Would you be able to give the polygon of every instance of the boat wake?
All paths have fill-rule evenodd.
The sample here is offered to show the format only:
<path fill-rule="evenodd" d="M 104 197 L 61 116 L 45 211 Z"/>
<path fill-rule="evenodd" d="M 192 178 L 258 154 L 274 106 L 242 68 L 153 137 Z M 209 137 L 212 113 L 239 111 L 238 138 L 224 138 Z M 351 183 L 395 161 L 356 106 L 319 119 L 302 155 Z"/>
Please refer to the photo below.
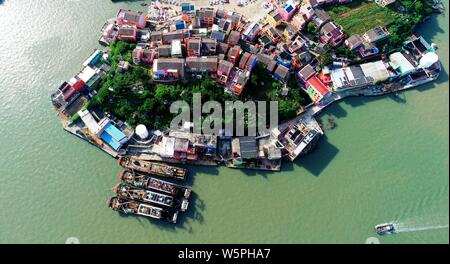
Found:
<path fill-rule="evenodd" d="M 399 224 L 397 224 L 399 223 L 395 224 L 397 233 L 406 232 L 414 232 L 430 230 L 441 229 L 449 228 L 449 225 L 442 225 L 424 226 L 411 226 Z"/>

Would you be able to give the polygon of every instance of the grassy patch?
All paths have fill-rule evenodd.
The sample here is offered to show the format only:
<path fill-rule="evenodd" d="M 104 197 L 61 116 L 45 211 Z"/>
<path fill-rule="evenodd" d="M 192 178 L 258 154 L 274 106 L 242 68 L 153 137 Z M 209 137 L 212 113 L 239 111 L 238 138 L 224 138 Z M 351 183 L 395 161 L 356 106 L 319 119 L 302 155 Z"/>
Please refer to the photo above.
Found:
<path fill-rule="evenodd" d="M 344 28 L 344 30 L 348 35 L 361 34 L 377 26 L 386 26 L 393 22 L 399 14 L 387 7 L 382 7 L 373 2 L 356 1 L 349 4 L 331 6 L 326 9 L 331 18 Z"/>

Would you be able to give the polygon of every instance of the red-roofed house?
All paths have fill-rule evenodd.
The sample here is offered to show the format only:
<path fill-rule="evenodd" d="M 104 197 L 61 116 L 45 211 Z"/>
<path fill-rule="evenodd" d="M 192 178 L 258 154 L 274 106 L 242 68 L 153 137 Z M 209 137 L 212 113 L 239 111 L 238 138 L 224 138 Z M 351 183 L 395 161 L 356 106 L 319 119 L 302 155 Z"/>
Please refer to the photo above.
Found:
<path fill-rule="evenodd" d="M 316 76 L 314 76 L 307 81 L 304 89 L 310 97 L 316 104 L 320 102 L 323 98 L 327 96 L 330 92 L 326 85 L 324 85 L 320 79 Z"/>
<path fill-rule="evenodd" d="M 145 28 L 146 24 L 146 15 L 142 12 L 136 12 L 136 11 L 120 9 L 117 15 L 117 19 L 119 26 L 124 25 L 129 25 L 134 26 L 139 29 L 141 29 Z"/>
<path fill-rule="evenodd" d="M 230 48 L 228 52 L 228 60 L 234 64 L 237 60 L 239 56 L 240 52 L 241 51 L 240 46 L 235 46 L 231 48 Z"/>
<path fill-rule="evenodd" d="M 136 28 L 134 28 L 127 26 L 121 26 L 118 31 L 117 36 L 119 40 L 127 41 L 131 42 L 135 42 L 137 37 L 137 32 Z"/>

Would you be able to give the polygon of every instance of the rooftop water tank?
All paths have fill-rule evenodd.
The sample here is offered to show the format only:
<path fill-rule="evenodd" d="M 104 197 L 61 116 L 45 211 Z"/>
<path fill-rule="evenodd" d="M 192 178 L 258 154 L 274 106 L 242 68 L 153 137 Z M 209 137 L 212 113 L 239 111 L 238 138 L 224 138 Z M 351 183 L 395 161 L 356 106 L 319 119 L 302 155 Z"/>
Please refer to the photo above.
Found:
<path fill-rule="evenodd" d="M 135 132 L 141 139 L 146 139 L 149 135 L 149 133 L 145 125 L 141 124 L 140 124 L 136 127 Z"/>
<path fill-rule="evenodd" d="M 427 52 L 420 60 L 420 67 L 424 68 L 428 68 L 429 67 L 438 61 L 439 59 L 437 54 L 433 52 Z"/>

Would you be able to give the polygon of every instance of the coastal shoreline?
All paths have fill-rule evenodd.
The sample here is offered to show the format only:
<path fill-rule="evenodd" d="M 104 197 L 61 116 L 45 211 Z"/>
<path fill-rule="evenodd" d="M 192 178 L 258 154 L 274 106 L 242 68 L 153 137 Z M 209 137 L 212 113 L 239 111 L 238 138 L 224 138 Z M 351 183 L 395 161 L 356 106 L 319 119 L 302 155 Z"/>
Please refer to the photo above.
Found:
<path fill-rule="evenodd" d="M 280 159 L 278 164 L 270 164 L 267 166 L 242 166 L 227 162 L 225 159 L 216 159 L 209 161 L 204 161 L 198 160 L 194 161 L 186 160 L 181 160 L 170 158 L 164 158 L 157 154 L 143 154 L 138 152 L 138 154 L 129 154 L 128 150 L 116 151 L 111 148 L 106 144 L 100 145 L 98 144 L 88 137 L 79 133 L 80 130 L 68 126 L 68 122 L 62 121 L 64 130 L 98 147 L 113 157 L 116 158 L 120 156 L 127 155 L 138 159 L 147 160 L 170 163 L 192 165 L 200 165 L 213 166 L 224 165 L 231 168 L 268 170 L 273 171 L 281 171 L 281 160 L 286 160 L 286 155 L 281 158 Z M 284 127 L 284 129 L 294 123 L 305 121 L 305 124 L 309 124 L 316 129 L 318 135 L 324 135 L 323 131 L 315 119 L 315 116 L 322 112 L 322 110 L 333 103 L 352 96 L 380 96 L 405 90 L 416 87 L 417 86 L 434 80 L 438 77 L 438 73 L 433 79 L 426 79 L 426 80 L 413 85 L 405 85 L 394 90 L 381 91 L 373 92 L 373 88 L 379 88 L 379 86 L 375 85 L 353 90 L 347 92 L 333 93 L 325 104 L 311 104 L 307 106 L 302 114 L 284 123 L 278 125 L 278 127 Z M 308 150 L 314 147 L 317 142 L 317 140 L 312 143 L 308 142 Z M 292 162 L 300 153 L 297 153 L 294 157 L 290 156 L 289 158 Z M 128 139 L 132 139 L 134 135 L 128 135 Z M 302 156 L 308 152 L 306 151 L 302 151 Z"/>

